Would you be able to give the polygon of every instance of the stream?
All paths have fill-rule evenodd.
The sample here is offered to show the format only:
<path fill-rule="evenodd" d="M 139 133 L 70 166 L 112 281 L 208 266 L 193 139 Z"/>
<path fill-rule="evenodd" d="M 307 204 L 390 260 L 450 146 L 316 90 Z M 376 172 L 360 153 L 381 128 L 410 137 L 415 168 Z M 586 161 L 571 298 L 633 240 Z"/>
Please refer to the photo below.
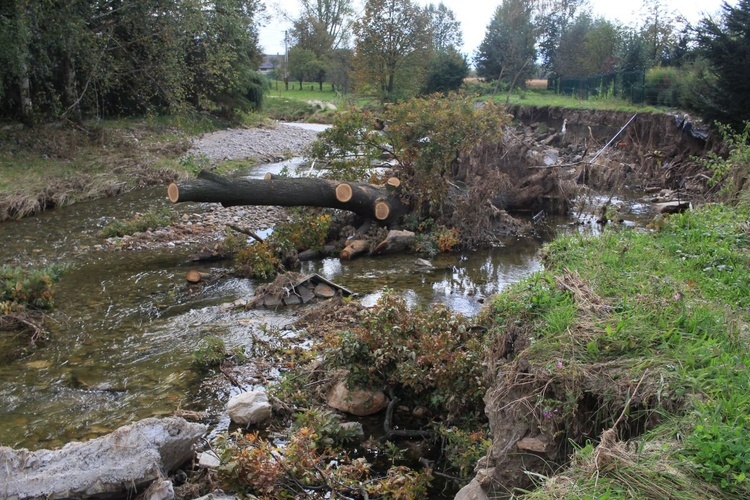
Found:
<path fill-rule="evenodd" d="M 197 291 L 186 286 L 185 274 L 190 267 L 222 274 L 225 263 L 197 266 L 186 261 L 192 249 L 178 245 L 157 250 L 127 251 L 95 250 L 102 238 L 96 233 L 115 218 L 129 219 L 134 213 L 169 205 L 162 187 L 51 210 L 34 217 L 0 224 L 0 265 L 61 262 L 72 264 L 55 287 L 55 306 L 47 323 L 50 333 L 47 343 L 30 348 L 26 335 L 0 331 L 0 445 L 33 449 L 62 447 L 67 442 L 97 437 L 141 418 L 170 415 L 179 408 L 189 408 L 202 376 L 191 366 L 192 354 L 201 337 L 218 334 L 230 346 L 246 344 L 267 325 L 283 327 L 294 319 L 294 310 L 233 310 L 224 305 L 251 295 L 259 282 L 228 277 Z M 464 253 L 441 255 L 432 260 L 435 270 L 418 271 L 414 255 L 383 256 L 344 262 L 334 258 L 304 263 L 302 273 L 315 272 L 360 294 L 366 305 L 375 303 L 385 286 L 403 295 L 410 305 L 423 306 L 440 303 L 464 315 L 476 315 L 484 300 L 540 268 L 539 247 L 560 229 L 568 228 L 570 220 L 549 221 L 545 237 L 512 240 L 505 247 Z M 209 204 L 183 203 L 170 207 L 183 214 L 209 210 Z M 283 163 L 257 167 L 250 174 L 257 177 L 284 167 Z"/>

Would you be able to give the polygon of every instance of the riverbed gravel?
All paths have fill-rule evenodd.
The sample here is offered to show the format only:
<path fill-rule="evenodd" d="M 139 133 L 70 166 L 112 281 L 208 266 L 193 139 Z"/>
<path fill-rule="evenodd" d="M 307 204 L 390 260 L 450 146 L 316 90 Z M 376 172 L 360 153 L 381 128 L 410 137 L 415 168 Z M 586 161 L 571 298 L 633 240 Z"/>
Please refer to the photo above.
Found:
<path fill-rule="evenodd" d="M 288 218 L 288 211 L 282 207 L 252 206 L 222 207 L 219 203 L 194 203 L 195 210 L 183 214 L 172 225 L 120 238 L 110 238 L 96 249 L 121 250 L 139 250 L 169 247 L 210 247 L 222 240 L 229 224 L 241 227 L 250 231 L 261 232 Z M 195 157 L 206 158 L 210 164 L 225 160 L 251 160 L 262 163 L 305 154 L 306 148 L 316 139 L 318 134 L 325 127 L 320 125 L 279 123 L 272 128 L 227 129 L 205 134 L 194 139 L 188 154 Z"/>
<path fill-rule="evenodd" d="M 279 123 L 273 128 L 227 129 L 206 134 L 194 139 L 188 154 L 200 157 L 204 157 L 211 162 L 230 160 L 240 160 L 252 158 L 263 161 L 271 161 L 290 156 L 298 156 L 303 154 L 305 149 L 317 138 L 319 127 L 306 124 L 297 124 Z"/>

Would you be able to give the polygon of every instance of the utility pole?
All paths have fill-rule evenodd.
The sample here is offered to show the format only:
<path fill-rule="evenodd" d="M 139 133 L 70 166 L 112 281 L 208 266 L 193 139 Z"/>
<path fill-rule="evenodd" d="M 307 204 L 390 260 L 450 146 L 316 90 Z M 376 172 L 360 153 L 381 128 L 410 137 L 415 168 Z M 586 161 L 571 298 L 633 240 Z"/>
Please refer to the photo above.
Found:
<path fill-rule="evenodd" d="M 284 40 L 285 48 L 285 57 L 284 72 L 284 76 L 285 90 L 289 91 L 288 90 L 288 83 L 289 79 L 288 74 L 289 54 L 288 41 L 289 43 L 288 32 L 289 31 L 285 30 Z"/>

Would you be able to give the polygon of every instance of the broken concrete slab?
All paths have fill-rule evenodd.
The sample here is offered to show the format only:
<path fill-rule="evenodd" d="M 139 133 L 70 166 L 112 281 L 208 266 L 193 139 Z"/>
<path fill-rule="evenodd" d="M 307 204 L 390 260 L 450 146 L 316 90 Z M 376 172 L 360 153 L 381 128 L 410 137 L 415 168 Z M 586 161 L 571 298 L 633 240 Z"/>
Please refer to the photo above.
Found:
<path fill-rule="evenodd" d="M 273 283 L 259 287 L 256 292 L 255 297 L 248 302 L 248 307 L 259 307 L 274 308 L 284 305 L 288 306 L 293 305 L 307 304 L 316 298 L 325 299 L 333 298 L 337 295 L 348 296 L 353 294 L 351 291 L 324 278 L 317 274 L 302 275 L 295 273 L 287 273 L 277 276 Z"/>
<path fill-rule="evenodd" d="M 165 477 L 178 466 L 192 458 L 194 448 L 207 429 L 205 425 L 189 422 L 177 416 L 163 419 L 149 418 L 120 428 L 111 433 L 87 442 L 72 442 L 57 450 L 41 450 L 33 451 L 0 447 L 0 480 L 3 498 L 34 499 L 40 498 L 54 499 L 128 493 L 144 487 L 153 481 Z"/>

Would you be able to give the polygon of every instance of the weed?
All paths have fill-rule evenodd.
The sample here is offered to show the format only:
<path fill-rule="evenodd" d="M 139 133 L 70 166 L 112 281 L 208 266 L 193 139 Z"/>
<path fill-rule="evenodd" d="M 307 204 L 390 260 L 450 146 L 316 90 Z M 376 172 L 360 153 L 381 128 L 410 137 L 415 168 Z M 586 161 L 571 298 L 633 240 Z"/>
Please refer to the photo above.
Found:
<path fill-rule="evenodd" d="M 736 132 L 726 125 L 716 124 L 729 151 L 728 156 L 724 158 L 710 151 L 702 161 L 705 166 L 713 173 L 711 181 L 713 185 L 722 186 L 721 191 L 722 196 L 728 201 L 750 203 L 750 184 L 747 179 L 750 174 L 750 122 L 747 122 L 741 131 Z"/>
<path fill-rule="evenodd" d="M 104 238 L 115 237 L 120 237 L 153 230 L 171 225 L 174 221 L 176 217 L 174 211 L 165 208 L 161 209 L 154 209 L 142 214 L 137 214 L 132 218 L 124 221 L 116 220 L 110 223 L 101 230 L 99 234 Z"/>
<path fill-rule="evenodd" d="M 299 210 L 294 212 L 291 220 L 287 222 L 283 222 L 275 226 L 272 237 L 275 246 L 282 251 L 289 250 L 304 250 L 309 249 L 318 250 L 322 249 L 328 238 L 332 221 L 332 216 L 328 213 L 322 212 L 312 212 Z"/>
<path fill-rule="evenodd" d="M 236 272 L 240 275 L 259 279 L 268 280 L 273 278 L 279 271 L 281 265 L 277 252 L 271 243 L 265 241 L 251 244 L 241 249 L 234 254 L 233 261 Z"/>
<path fill-rule="evenodd" d="M 386 291 L 375 306 L 361 313 L 360 326 L 347 331 L 328 333 L 322 353 L 325 364 L 329 367 L 342 367 L 348 370 L 351 382 L 379 386 L 386 385 L 396 388 L 406 398 L 445 414 L 449 420 L 469 416 L 481 411 L 484 391 L 479 360 L 483 352 L 482 336 L 474 333 L 464 318 L 440 306 L 425 310 L 408 310 L 404 300 Z"/>
<path fill-rule="evenodd" d="M 207 369 L 217 367 L 227 358 L 227 352 L 225 344 L 223 340 L 216 336 L 207 336 L 200 341 L 193 353 L 193 361 L 194 365 L 202 369 Z"/>

